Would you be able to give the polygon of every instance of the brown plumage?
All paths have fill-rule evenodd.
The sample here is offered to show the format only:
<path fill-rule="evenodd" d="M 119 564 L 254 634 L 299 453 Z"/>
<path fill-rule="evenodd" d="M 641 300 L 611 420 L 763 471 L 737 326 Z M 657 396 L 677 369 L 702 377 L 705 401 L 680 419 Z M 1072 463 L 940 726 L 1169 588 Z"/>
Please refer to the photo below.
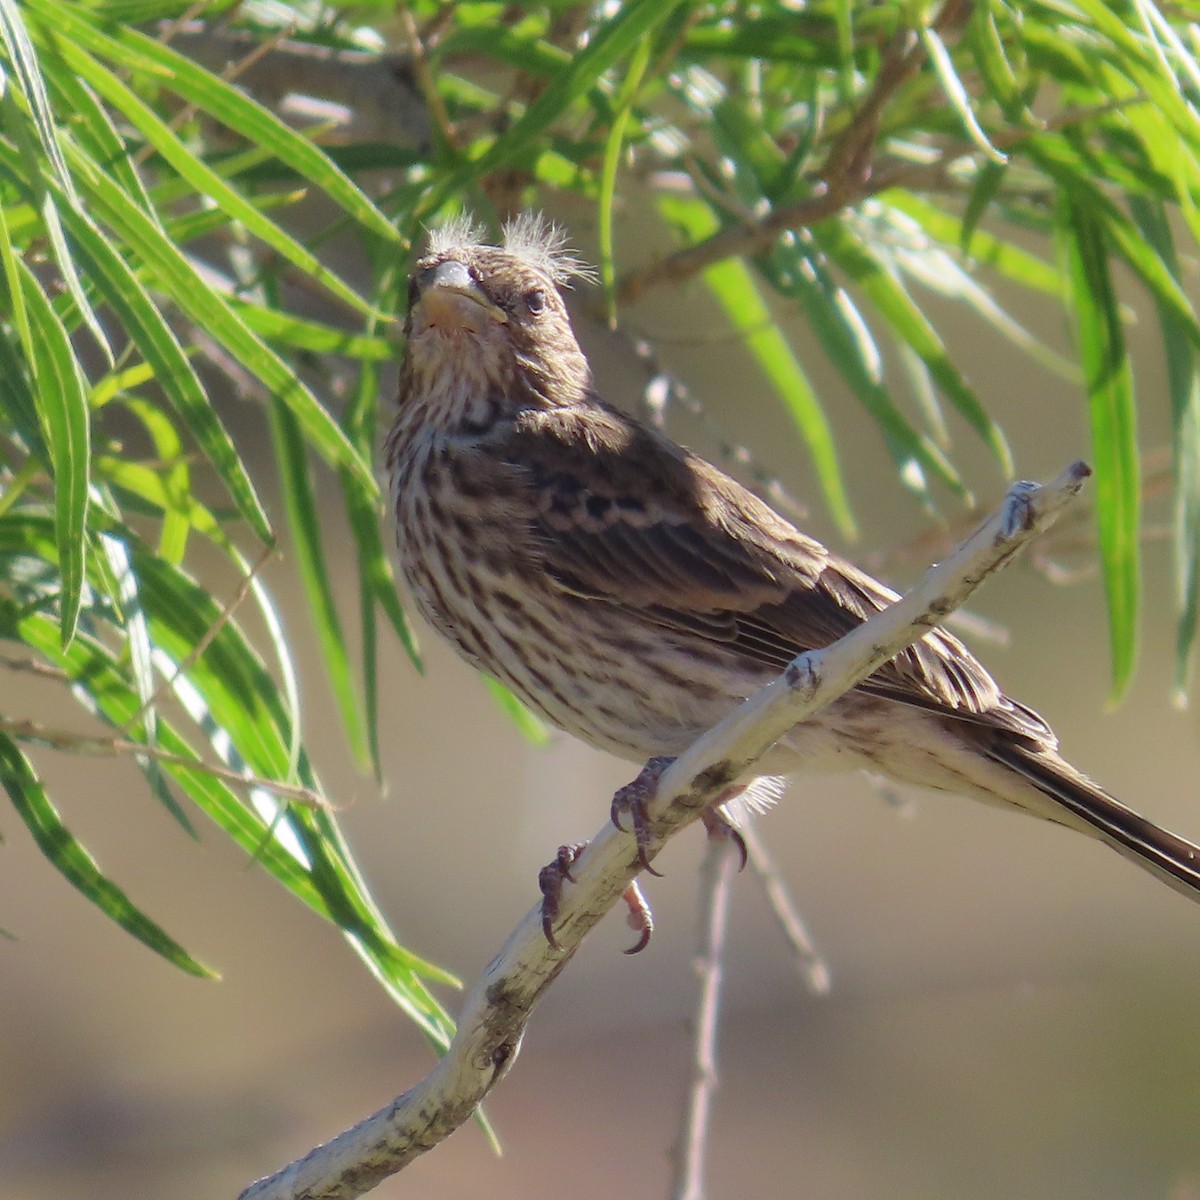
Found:
<path fill-rule="evenodd" d="M 525 219 L 508 228 L 503 248 L 489 247 L 464 223 L 439 231 L 413 273 L 399 411 L 387 444 L 402 569 L 420 610 L 466 659 L 503 682 L 552 723 L 602 749 L 635 761 L 678 753 L 803 650 L 827 645 L 895 598 L 896 594 L 798 530 L 720 470 L 599 399 L 558 290 L 580 271 L 538 220 Z M 954 636 L 936 628 L 832 706 L 782 739 L 762 765 L 765 777 L 803 769 L 867 768 L 890 778 L 1012 806 L 1099 837 L 1180 891 L 1200 893 L 1200 849 L 1131 812 L 1059 757 L 1054 733 L 1034 711 L 1004 695 L 990 675 Z"/>

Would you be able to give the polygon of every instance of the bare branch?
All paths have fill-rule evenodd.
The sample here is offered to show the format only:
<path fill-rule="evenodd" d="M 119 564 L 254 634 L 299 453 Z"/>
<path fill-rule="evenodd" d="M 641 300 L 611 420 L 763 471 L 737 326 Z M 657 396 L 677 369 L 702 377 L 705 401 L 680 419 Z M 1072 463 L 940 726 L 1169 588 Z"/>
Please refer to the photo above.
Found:
<path fill-rule="evenodd" d="M 812 995 L 826 995 L 830 989 L 830 972 L 827 964 L 817 948 L 796 906 L 773 857 L 759 837 L 753 824 L 748 822 L 739 829 L 746 847 L 748 865 L 762 887 L 769 907 L 777 923 L 807 989 Z"/>
<path fill-rule="evenodd" d="M 194 21 L 182 26 L 171 39 L 174 47 L 214 73 L 221 74 L 232 64 L 244 63 L 238 81 L 262 103 L 279 112 L 291 96 L 319 97 L 325 105 L 338 104 L 346 111 L 339 135 L 407 146 L 429 144 L 430 118 L 424 98 L 413 78 L 411 61 L 407 56 L 328 48 L 285 38 L 271 47 L 271 53 L 247 63 L 258 42 L 252 35 L 225 31 L 216 26 Z"/>
<path fill-rule="evenodd" d="M 733 882 L 740 858 L 736 843 L 729 837 L 710 837 L 708 851 L 701 870 L 701 924 L 696 964 L 700 983 L 693 1040 L 694 1052 L 683 1112 L 671 1190 L 672 1200 L 703 1200 L 706 1155 L 713 1098 L 718 1085 L 717 1052 L 725 938 Z"/>
<path fill-rule="evenodd" d="M 317 791 L 299 784 L 292 784 L 259 776 L 168 751 L 157 746 L 116 736 L 90 735 L 46 726 L 30 719 L 0 716 L 0 731 L 10 734 L 18 740 L 49 747 L 57 751 L 88 756 L 134 756 L 208 775 L 234 785 L 252 790 L 262 790 L 290 801 L 301 803 L 316 809 L 327 809 L 331 806 Z"/>
<path fill-rule="evenodd" d="M 606 823 L 572 866 L 575 884 L 563 893 L 555 933 L 560 948 L 551 948 L 543 933 L 541 907 L 534 907 L 519 924 L 466 999 L 452 1045 L 425 1079 L 359 1124 L 242 1193 L 241 1200 L 349 1200 L 362 1195 L 443 1140 L 467 1119 L 514 1062 L 531 1010 L 580 945 L 584 936 L 618 901 L 639 870 L 635 838 Z M 675 833 L 695 819 L 732 784 L 753 775 L 754 763 L 789 729 L 831 703 L 918 638 L 962 602 L 990 574 L 1004 566 L 1021 547 L 1052 523 L 1077 493 L 1091 470 L 1077 461 L 1048 484 L 1016 483 L 993 516 L 901 599 L 828 647 L 799 655 L 784 672 L 699 739 L 664 772 L 647 807 L 651 836 L 645 851 L 652 859 Z"/>

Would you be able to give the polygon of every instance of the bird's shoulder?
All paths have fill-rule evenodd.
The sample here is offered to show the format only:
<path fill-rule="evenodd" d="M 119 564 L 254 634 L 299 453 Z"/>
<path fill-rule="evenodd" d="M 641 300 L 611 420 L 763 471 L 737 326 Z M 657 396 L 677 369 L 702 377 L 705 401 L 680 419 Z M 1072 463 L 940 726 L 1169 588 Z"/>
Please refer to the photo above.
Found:
<path fill-rule="evenodd" d="M 590 397 L 584 405 L 522 411 L 490 435 L 489 451 L 525 479 L 544 569 L 567 590 L 618 605 L 673 630 L 719 644 L 764 667 L 781 671 L 796 654 L 830 644 L 897 599 L 898 594 L 798 529 L 720 469 L 601 400 Z M 989 673 L 956 637 L 937 627 L 861 684 L 864 693 L 991 725 L 1052 745 L 1054 736 L 1037 714 L 1005 696 Z"/>
<path fill-rule="evenodd" d="M 651 428 L 590 395 L 585 404 L 521 411 L 490 437 L 489 452 L 523 474 L 547 548 L 547 566 L 580 590 L 619 597 L 633 605 L 661 605 L 671 601 L 700 610 L 746 609 L 785 596 L 796 587 L 815 583 L 827 554 L 821 543 L 807 537 L 716 467 Z"/>

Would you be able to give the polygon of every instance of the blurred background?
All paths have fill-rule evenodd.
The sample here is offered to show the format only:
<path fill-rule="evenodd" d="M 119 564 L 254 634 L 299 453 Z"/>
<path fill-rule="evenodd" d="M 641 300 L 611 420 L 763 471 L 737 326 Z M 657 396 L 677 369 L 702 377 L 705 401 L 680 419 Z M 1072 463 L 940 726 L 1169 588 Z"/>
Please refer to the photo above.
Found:
<path fill-rule="evenodd" d="M 898 808 L 857 777 L 796 779 L 780 805 L 758 822 L 833 973 L 829 996 L 807 995 L 749 874 L 735 884 L 712 1152 L 711 1195 L 1065 1200 L 1200 1196 L 1200 910 L 1105 849 L 1078 835 L 952 797 L 907 793 Z M 130 763 L 39 757 L 73 830 L 129 895 L 224 976 L 217 984 L 188 978 L 134 942 L 52 872 L 21 828 L 7 818 L 0 909 L 5 984 L 0 993 L 0 1198 L 14 1200 L 227 1197 L 387 1102 L 427 1072 L 431 1052 L 339 938 L 210 827 L 196 846 L 152 802 Z M 588 837 L 605 822 L 610 794 L 635 771 L 558 736 L 544 749 L 526 743 L 467 669 L 425 632 L 426 678 L 387 642 L 381 672 L 387 797 L 351 768 L 286 554 L 267 574 L 301 658 L 308 744 L 370 886 L 402 940 L 471 982 L 537 897 L 536 874 L 560 842 Z M 658 861 L 666 876 L 645 883 L 659 930 L 642 956 L 622 956 L 630 935 L 619 916 L 601 925 L 537 1010 L 517 1064 L 487 1104 L 505 1150 L 497 1159 L 470 1125 L 376 1192 L 381 1197 L 665 1196 L 688 1064 L 701 833 L 688 831 Z M 1007 647 L 973 643 L 1005 688 L 1050 719 L 1069 758 L 1158 823 L 1200 837 L 1196 716 L 1171 707 L 1172 625 L 1162 583 L 1147 594 L 1139 675 L 1123 705 L 1110 712 L 1106 622 L 1098 579 L 1057 587 L 1025 556 L 975 595 L 971 610 L 1009 632 Z M 749 448 L 754 470 L 776 479 L 803 506 L 817 497 L 788 418 L 757 400 L 766 384 L 729 344 L 702 288 L 659 293 L 623 315 L 703 405 L 703 417 L 668 409 L 669 432 L 731 468 L 719 440 Z M 960 317 L 947 331 L 955 354 L 1011 437 L 1020 475 L 1044 479 L 1090 448 L 1078 395 Z M 863 540 L 840 546 L 818 502 L 805 527 L 903 586 L 926 564 L 894 551 L 927 532 L 926 519 L 899 493 L 876 427 L 848 403 L 831 411 Z M 646 377 L 625 339 L 593 319 L 595 294 L 580 291 L 572 302 L 603 393 L 634 409 Z M 635 195 L 623 211 L 619 245 L 626 266 L 651 258 L 661 233 L 639 214 Z M 1144 446 L 1166 444 L 1165 383 L 1139 367 Z M 247 462 L 265 466 L 265 426 L 250 405 L 226 410 Z M 986 510 L 1005 490 L 992 460 L 964 445 L 961 462 Z M 824 396 L 839 393 L 801 322 L 784 313 L 784 328 Z M 1019 316 L 1052 344 L 1066 344 L 1060 310 L 1030 308 L 1026 296 Z M 1167 548 L 1150 533 L 1146 578 L 1168 580 Z M 559 213 L 586 254 L 592 234 L 584 207 Z M 1155 330 L 1129 331 L 1140 363 L 1155 362 Z M 28 676 L 5 676 L 5 688 L 22 688 L 35 714 L 38 695 Z M 355 574 L 329 538 L 335 586 Z"/>

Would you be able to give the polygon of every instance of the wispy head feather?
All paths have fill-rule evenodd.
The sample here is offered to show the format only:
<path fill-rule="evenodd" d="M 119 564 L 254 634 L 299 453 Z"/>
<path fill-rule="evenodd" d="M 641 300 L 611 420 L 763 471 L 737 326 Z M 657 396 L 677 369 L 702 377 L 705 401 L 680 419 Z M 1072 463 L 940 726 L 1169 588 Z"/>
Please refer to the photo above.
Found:
<path fill-rule="evenodd" d="M 502 232 L 502 249 L 548 276 L 556 286 L 569 286 L 573 280 L 596 282 L 595 272 L 566 248 L 566 232 L 539 213 L 523 212 L 505 222 Z M 469 213 L 463 213 L 429 229 L 426 255 L 437 256 L 447 255 L 460 248 L 485 246 L 490 242 L 484 229 Z"/>
<path fill-rule="evenodd" d="M 427 254 L 441 255 L 458 247 L 479 245 L 484 243 L 486 235 L 482 226 L 478 224 L 470 213 L 463 212 L 435 226 L 429 228 Z"/>
<path fill-rule="evenodd" d="M 560 227 L 548 221 L 539 213 L 523 212 L 505 222 L 503 229 L 503 248 L 510 253 L 536 266 L 546 274 L 559 286 L 569 285 L 576 278 L 590 283 L 595 281 L 595 272 L 566 248 L 567 235 Z"/>

